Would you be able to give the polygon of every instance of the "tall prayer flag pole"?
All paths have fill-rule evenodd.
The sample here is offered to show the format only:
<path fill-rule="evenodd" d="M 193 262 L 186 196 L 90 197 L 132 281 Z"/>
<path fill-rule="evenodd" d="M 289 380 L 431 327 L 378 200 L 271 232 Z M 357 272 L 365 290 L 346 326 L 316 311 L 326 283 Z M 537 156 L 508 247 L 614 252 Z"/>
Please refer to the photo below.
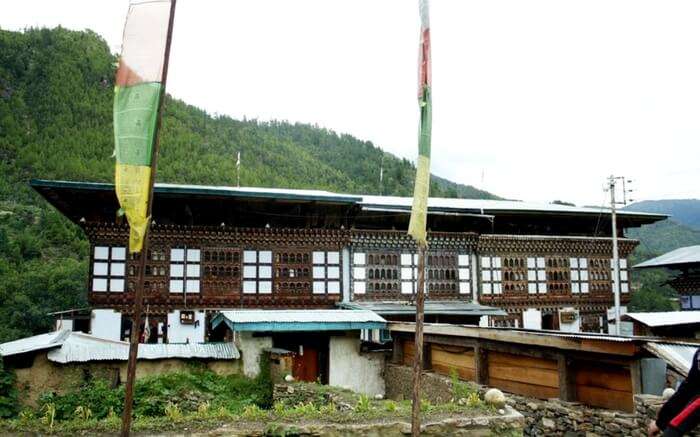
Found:
<path fill-rule="evenodd" d="M 415 240 L 418 247 L 418 271 L 416 297 L 415 350 L 413 368 L 412 427 L 412 436 L 420 436 L 420 384 L 422 368 L 423 354 L 424 289 L 425 283 L 425 254 L 427 247 L 427 209 L 430 180 L 430 158 L 432 114 L 431 91 L 431 64 L 430 41 L 429 8 L 428 0 L 419 0 L 419 8 L 421 24 L 419 58 L 419 77 L 418 98 L 420 114 L 419 141 L 419 152 L 414 190 L 414 196 L 408 232 Z"/>
<path fill-rule="evenodd" d="M 148 248 L 148 232 L 152 208 L 153 192 L 159 143 L 159 135 L 167 75 L 176 0 L 131 0 L 124 29 L 122 49 L 115 80 L 114 121 L 116 168 L 115 173 L 115 189 L 121 208 L 130 226 L 129 252 L 139 254 L 138 282 L 135 288 L 124 406 L 121 435 L 128 436 L 130 432 L 137 356 L 140 337 L 146 260 Z"/>

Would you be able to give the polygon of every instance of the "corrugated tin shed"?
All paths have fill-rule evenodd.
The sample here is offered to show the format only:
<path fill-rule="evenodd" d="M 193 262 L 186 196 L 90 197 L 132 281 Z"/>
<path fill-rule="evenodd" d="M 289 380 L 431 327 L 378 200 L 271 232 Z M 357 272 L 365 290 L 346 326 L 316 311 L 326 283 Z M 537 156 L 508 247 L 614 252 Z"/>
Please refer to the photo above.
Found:
<path fill-rule="evenodd" d="M 439 314 L 444 315 L 461 315 L 480 316 L 484 315 L 501 316 L 508 315 L 503 309 L 482 305 L 477 303 L 453 301 L 426 301 L 424 305 L 424 313 L 427 315 Z M 393 301 L 389 302 L 378 301 L 376 302 L 346 302 L 338 304 L 341 308 L 354 309 L 361 309 L 371 311 L 381 315 L 415 314 L 416 309 L 414 305 L 407 302 L 397 302 Z"/>
<path fill-rule="evenodd" d="M 689 246 L 676 249 L 660 256 L 646 261 L 636 265 L 632 268 L 648 268 L 665 267 L 672 268 L 692 264 L 700 264 L 700 245 L 696 245 L 694 246 Z"/>
<path fill-rule="evenodd" d="M 62 330 L 29 337 L 13 341 L 0 344 L 0 356 L 10 356 L 35 351 L 53 348 L 60 347 L 71 334 L 71 330 Z"/>
<path fill-rule="evenodd" d="M 698 349 L 699 345 L 670 343 L 650 342 L 643 346 L 650 352 L 663 360 L 677 371 L 683 374 L 687 374 L 691 367 L 694 354 Z"/>
<path fill-rule="evenodd" d="M 287 331 L 317 331 L 340 330 L 381 329 L 386 327 L 386 320 L 372 311 L 356 310 L 245 310 L 223 311 L 216 315 L 211 321 L 214 328 L 224 322 L 229 328 L 235 331 L 253 331 L 264 332 Z"/>
<path fill-rule="evenodd" d="M 700 324 L 700 311 L 673 311 L 669 312 L 637 312 L 623 314 L 623 319 L 631 319 L 650 327 L 670 326 L 674 326 L 692 324 Z"/>

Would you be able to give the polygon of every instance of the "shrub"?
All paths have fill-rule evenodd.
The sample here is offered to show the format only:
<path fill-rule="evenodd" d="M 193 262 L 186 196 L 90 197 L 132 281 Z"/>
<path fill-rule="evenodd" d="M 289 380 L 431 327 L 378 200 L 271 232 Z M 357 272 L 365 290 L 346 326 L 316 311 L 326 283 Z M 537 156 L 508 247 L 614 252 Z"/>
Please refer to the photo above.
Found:
<path fill-rule="evenodd" d="M 0 418 L 7 418 L 14 417 L 18 412 L 18 393 L 15 384 L 15 376 L 13 371 L 4 369 L 2 357 L 0 355 Z"/>

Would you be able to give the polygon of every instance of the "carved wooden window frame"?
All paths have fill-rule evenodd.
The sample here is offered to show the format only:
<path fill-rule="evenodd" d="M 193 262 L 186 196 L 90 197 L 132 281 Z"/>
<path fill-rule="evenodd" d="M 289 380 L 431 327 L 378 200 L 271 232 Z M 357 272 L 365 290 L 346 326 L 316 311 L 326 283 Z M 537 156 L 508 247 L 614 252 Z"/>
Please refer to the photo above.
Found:
<path fill-rule="evenodd" d="M 197 294 L 201 293 L 201 250 L 198 248 L 184 246 L 180 247 L 174 247 L 170 248 L 169 268 L 169 293 L 174 294 Z M 181 252 L 183 257 L 178 256 Z"/>
<path fill-rule="evenodd" d="M 570 257 L 569 260 L 570 271 L 571 291 L 572 294 L 588 294 L 590 290 L 588 263 L 588 259 L 584 257 Z"/>
<path fill-rule="evenodd" d="M 538 257 L 527 257 L 527 268 L 528 290 L 528 294 L 546 294 L 548 290 L 547 284 L 546 265 L 546 261 L 544 257 Z"/>
<path fill-rule="evenodd" d="M 342 268 L 341 265 L 341 252 L 333 250 L 317 250 L 312 252 L 311 256 L 312 260 L 312 294 L 317 295 L 329 294 L 336 295 L 341 293 Z"/>
<path fill-rule="evenodd" d="M 630 292 L 628 264 L 626 258 L 619 258 L 620 287 L 621 294 L 626 294 Z M 614 260 L 610 258 L 611 276 L 611 283 L 613 287 L 613 294 L 615 289 L 615 283 L 617 279 L 614 274 Z"/>
<path fill-rule="evenodd" d="M 272 294 L 273 284 L 273 259 L 272 250 L 243 249 L 242 258 L 243 271 L 241 277 L 241 293 L 248 295 L 258 294 L 263 295 L 268 295 Z"/>
<path fill-rule="evenodd" d="M 122 293 L 127 291 L 126 279 L 127 263 L 126 247 L 122 246 L 115 246 L 95 245 L 93 249 L 92 263 L 91 268 L 92 270 L 91 291 L 97 293 Z M 104 283 L 104 286 L 96 287 L 97 283 L 101 284 Z M 105 269 L 103 274 L 103 268 Z"/>
<path fill-rule="evenodd" d="M 500 295 L 503 293 L 502 286 L 502 261 L 501 256 L 491 255 L 481 255 L 481 294 L 489 296 L 492 295 Z"/>

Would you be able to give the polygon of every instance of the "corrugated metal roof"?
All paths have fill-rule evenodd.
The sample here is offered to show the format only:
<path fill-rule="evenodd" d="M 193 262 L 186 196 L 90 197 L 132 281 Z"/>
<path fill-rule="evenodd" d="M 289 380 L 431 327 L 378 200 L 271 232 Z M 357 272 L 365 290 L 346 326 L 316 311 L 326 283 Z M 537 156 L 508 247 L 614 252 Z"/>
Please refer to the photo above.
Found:
<path fill-rule="evenodd" d="M 623 318 L 630 318 L 651 327 L 684 325 L 689 324 L 700 324 L 700 311 L 674 311 L 670 312 L 637 312 L 623 314 Z"/>
<path fill-rule="evenodd" d="M 643 268 L 666 267 L 670 267 L 687 264 L 700 264 L 700 245 L 682 247 L 669 252 L 660 256 L 635 265 L 633 268 Z"/>
<path fill-rule="evenodd" d="M 69 337 L 72 332 L 69 330 L 62 330 L 29 337 L 13 341 L 0 344 L 0 356 L 9 356 L 40 350 L 58 347 L 62 345 L 65 339 Z"/>
<path fill-rule="evenodd" d="M 644 347 L 653 354 L 667 362 L 667 364 L 683 374 L 687 374 L 692 364 L 692 360 L 695 353 L 698 349 L 699 345 L 669 343 L 649 342 Z"/>
<path fill-rule="evenodd" d="M 222 323 L 226 323 L 232 330 L 239 331 L 301 331 L 334 330 L 377 329 L 385 327 L 387 321 L 373 311 L 332 309 L 334 310 L 240 310 L 222 311 L 212 319 L 212 326 L 216 327 Z"/>
<path fill-rule="evenodd" d="M 452 301 L 426 301 L 424 305 L 424 314 L 431 314 L 471 315 L 476 316 L 486 315 L 503 316 L 508 315 L 503 309 L 477 304 L 479 303 Z M 371 311 L 381 315 L 400 314 L 408 314 L 415 313 L 416 309 L 414 305 L 408 302 L 382 301 L 375 302 L 360 302 L 338 303 L 341 308 L 360 309 Z"/>

